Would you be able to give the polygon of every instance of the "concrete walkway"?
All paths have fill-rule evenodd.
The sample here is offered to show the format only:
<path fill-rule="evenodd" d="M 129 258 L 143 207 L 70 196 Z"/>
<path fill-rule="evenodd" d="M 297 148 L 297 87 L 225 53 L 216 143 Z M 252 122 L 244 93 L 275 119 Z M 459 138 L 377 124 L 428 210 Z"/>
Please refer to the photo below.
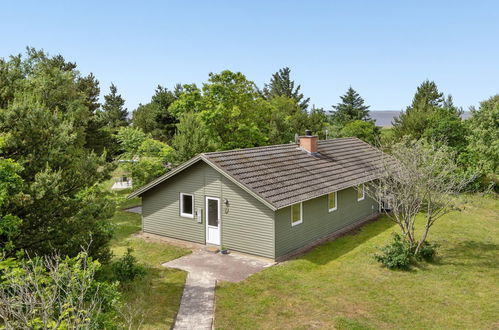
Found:
<path fill-rule="evenodd" d="M 167 262 L 163 266 L 180 269 L 188 272 L 180 307 L 174 327 L 174 329 L 212 329 L 214 306 L 214 292 L 217 280 L 236 282 L 240 281 L 253 274 L 261 270 L 274 264 L 274 262 L 268 259 L 255 257 L 234 253 L 227 255 L 217 254 L 203 250 L 198 250 L 187 256 Z"/>
<path fill-rule="evenodd" d="M 174 329 L 211 329 L 212 327 L 214 307 L 214 295 L 216 280 L 204 274 L 197 274 L 189 273 L 185 285 L 178 314 L 175 322 Z"/>
<path fill-rule="evenodd" d="M 134 206 L 136 207 L 132 207 L 124 209 L 122 210 L 124 211 L 134 213 L 141 214 L 142 212 L 142 206 Z"/>

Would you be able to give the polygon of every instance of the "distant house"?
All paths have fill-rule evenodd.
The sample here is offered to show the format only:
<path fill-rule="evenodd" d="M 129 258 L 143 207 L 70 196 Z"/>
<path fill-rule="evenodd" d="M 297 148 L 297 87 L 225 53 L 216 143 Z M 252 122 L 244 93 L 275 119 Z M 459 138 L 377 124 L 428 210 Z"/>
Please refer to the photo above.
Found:
<path fill-rule="evenodd" d="M 118 190 L 131 188 L 133 186 L 132 182 L 132 178 L 125 175 L 123 175 L 115 179 L 115 181 L 111 188 L 113 190 Z"/>
<path fill-rule="evenodd" d="M 204 153 L 197 156 L 132 193 L 129 197 L 142 196 L 142 224 L 144 232 L 204 244 L 212 244 L 233 250 L 275 259 L 282 259 L 341 230 L 345 230 L 377 215 L 379 205 L 364 192 L 364 184 L 374 178 L 375 173 L 373 159 L 380 153 L 377 149 L 355 138 L 344 138 L 320 141 L 307 130 L 308 135 L 300 137 L 298 144 L 289 144 L 216 152 Z"/>

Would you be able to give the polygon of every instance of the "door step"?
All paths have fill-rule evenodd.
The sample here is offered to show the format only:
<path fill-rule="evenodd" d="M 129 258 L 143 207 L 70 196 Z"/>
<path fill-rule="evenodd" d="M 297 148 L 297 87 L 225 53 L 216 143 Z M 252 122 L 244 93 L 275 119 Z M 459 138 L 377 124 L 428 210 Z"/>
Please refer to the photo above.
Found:
<path fill-rule="evenodd" d="M 219 247 L 215 246 L 206 246 L 205 251 L 212 253 L 218 253 L 220 251 Z"/>

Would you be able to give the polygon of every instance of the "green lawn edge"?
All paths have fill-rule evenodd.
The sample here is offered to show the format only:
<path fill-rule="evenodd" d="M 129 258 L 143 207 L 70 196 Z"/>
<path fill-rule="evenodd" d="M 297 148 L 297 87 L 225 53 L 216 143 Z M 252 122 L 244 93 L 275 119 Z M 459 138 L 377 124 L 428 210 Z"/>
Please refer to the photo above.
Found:
<path fill-rule="evenodd" d="M 124 209 L 140 205 L 140 198 L 129 200 L 125 198 L 131 191 L 125 190 L 116 193 L 118 208 L 111 222 L 114 228 L 114 235 L 110 245 L 115 259 L 121 257 L 129 247 L 133 249 L 133 254 L 137 259 L 139 263 L 145 266 L 146 270 L 145 276 L 130 283 L 123 289 L 124 310 L 125 318 L 132 318 L 132 328 L 151 329 L 168 329 L 172 327 L 179 308 L 187 273 L 183 271 L 164 267 L 161 264 L 191 253 L 190 250 L 165 243 L 151 242 L 135 236 L 141 229 L 141 219 L 140 214 L 124 211 Z"/>

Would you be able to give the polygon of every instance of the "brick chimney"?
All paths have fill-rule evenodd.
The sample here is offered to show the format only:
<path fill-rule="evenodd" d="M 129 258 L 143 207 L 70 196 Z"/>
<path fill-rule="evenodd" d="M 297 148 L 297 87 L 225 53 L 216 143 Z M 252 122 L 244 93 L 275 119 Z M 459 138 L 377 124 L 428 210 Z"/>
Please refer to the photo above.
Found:
<path fill-rule="evenodd" d="M 312 132 L 310 130 L 306 130 L 305 132 L 305 136 L 300 136 L 299 143 L 300 148 L 310 153 L 316 153 L 318 152 L 317 147 L 317 143 L 318 137 L 316 136 L 312 136 Z"/>

